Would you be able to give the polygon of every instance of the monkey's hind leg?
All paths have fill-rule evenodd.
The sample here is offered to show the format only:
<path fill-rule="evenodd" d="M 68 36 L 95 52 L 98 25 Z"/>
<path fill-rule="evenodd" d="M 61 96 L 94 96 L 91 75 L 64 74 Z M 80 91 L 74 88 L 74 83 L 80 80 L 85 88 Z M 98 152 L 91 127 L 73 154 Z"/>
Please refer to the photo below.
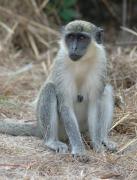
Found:
<path fill-rule="evenodd" d="M 58 140 L 58 127 L 57 106 L 57 102 L 55 86 L 52 82 L 46 84 L 46 85 L 41 91 L 38 102 L 37 107 L 37 115 L 39 126 L 42 132 L 44 138 L 44 142 L 46 146 L 47 146 L 51 149 L 56 151 L 57 152 L 62 153 L 66 153 L 68 150 L 68 148 L 66 144 Z"/>
<path fill-rule="evenodd" d="M 88 122 L 90 137 L 92 141 L 91 147 L 97 152 L 101 152 L 103 147 L 100 136 L 100 125 L 98 119 L 99 121 L 98 116 L 98 104 L 97 102 L 95 103 L 90 102 L 89 104 L 88 115 Z"/>
<path fill-rule="evenodd" d="M 111 127 L 113 115 L 113 108 L 114 104 L 113 99 L 113 91 L 112 86 L 108 84 L 107 86 L 106 84 L 102 97 L 101 96 L 100 111 L 100 119 L 101 135 L 102 143 L 108 150 L 112 151 L 116 151 L 116 143 L 113 142 L 109 140 L 108 135 L 109 131 Z"/>

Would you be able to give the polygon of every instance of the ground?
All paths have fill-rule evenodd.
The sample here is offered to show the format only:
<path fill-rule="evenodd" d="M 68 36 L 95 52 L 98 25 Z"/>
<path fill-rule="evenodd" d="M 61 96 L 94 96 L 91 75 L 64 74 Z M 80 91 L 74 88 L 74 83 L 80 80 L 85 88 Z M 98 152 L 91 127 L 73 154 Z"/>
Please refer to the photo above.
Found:
<path fill-rule="evenodd" d="M 87 153 L 90 159 L 87 163 L 80 162 L 74 159 L 70 154 L 60 155 L 53 152 L 46 148 L 42 143 L 42 141 L 34 137 L 14 137 L 5 135 L 1 135 L 0 138 L 1 141 L 0 146 L 0 172 L 1 176 L 0 179 L 22 179 L 26 180 L 33 179 L 137 179 L 136 173 L 137 169 L 137 162 L 135 158 L 136 154 L 136 151 L 129 152 L 123 155 L 115 153 L 113 154 L 108 153 L 103 153 L 97 154 L 91 150 L 88 149 Z M 127 141 L 126 137 L 119 136 L 115 137 L 119 145 Z"/>

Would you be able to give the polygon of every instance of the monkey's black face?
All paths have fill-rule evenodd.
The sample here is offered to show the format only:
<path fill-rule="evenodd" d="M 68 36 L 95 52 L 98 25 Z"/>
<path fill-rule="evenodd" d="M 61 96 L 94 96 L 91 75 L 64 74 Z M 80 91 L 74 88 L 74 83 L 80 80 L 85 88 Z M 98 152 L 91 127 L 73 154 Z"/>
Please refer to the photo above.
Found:
<path fill-rule="evenodd" d="M 65 40 L 68 50 L 70 59 L 74 61 L 77 61 L 78 60 L 85 54 L 89 44 L 90 44 L 91 38 L 91 36 L 87 33 L 69 33 L 65 36 Z"/>

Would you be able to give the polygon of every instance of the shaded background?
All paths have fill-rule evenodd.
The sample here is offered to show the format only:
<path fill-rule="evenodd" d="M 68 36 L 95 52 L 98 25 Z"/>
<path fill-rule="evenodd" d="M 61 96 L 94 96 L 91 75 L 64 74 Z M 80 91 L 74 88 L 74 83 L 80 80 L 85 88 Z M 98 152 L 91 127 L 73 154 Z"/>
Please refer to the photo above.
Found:
<path fill-rule="evenodd" d="M 3 179 L 42 179 L 56 177 L 63 179 L 70 179 L 71 176 L 74 179 L 92 179 L 93 177 L 103 179 L 137 179 L 137 87 L 137 0 L 84 0 L 19 0 L 0 0 L 0 120 L 7 120 L 19 122 L 25 121 L 25 123 L 36 121 L 33 103 L 38 93 L 41 86 L 46 79 L 49 73 L 56 54 L 58 50 L 58 41 L 60 37 L 60 31 L 61 27 L 70 21 L 76 19 L 80 19 L 87 20 L 99 26 L 103 27 L 105 31 L 104 44 L 107 52 L 108 64 L 108 81 L 114 86 L 115 106 L 114 120 L 110 135 L 112 135 L 113 140 L 118 143 L 118 153 L 111 154 L 107 152 L 100 154 L 93 152 L 89 147 L 89 139 L 83 137 L 86 146 L 91 159 L 88 164 L 83 164 L 74 160 L 69 154 L 63 156 L 53 153 L 46 148 L 42 146 L 42 141 L 34 137 L 15 137 L 4 135 L 0 135 L 0 174 Z"/>

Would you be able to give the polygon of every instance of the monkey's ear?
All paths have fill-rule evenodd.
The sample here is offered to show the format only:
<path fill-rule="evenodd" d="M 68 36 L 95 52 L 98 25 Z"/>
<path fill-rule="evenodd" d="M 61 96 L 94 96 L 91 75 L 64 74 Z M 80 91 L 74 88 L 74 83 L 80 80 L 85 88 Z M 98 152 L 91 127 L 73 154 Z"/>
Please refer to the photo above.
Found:
<path fill-rule="evenodd" d="M 60 29 L 60 33 L 63 34 L 64 34 L 65 28 L 65 26 L 62 26 Z"/>
<path fill-rule="evenodd" d="M 96 41 L 98 44 L 102 44 L 103 43 L 104 31 L 102 28 L 97 28 L 97 30 L 95 36 Z"/>

